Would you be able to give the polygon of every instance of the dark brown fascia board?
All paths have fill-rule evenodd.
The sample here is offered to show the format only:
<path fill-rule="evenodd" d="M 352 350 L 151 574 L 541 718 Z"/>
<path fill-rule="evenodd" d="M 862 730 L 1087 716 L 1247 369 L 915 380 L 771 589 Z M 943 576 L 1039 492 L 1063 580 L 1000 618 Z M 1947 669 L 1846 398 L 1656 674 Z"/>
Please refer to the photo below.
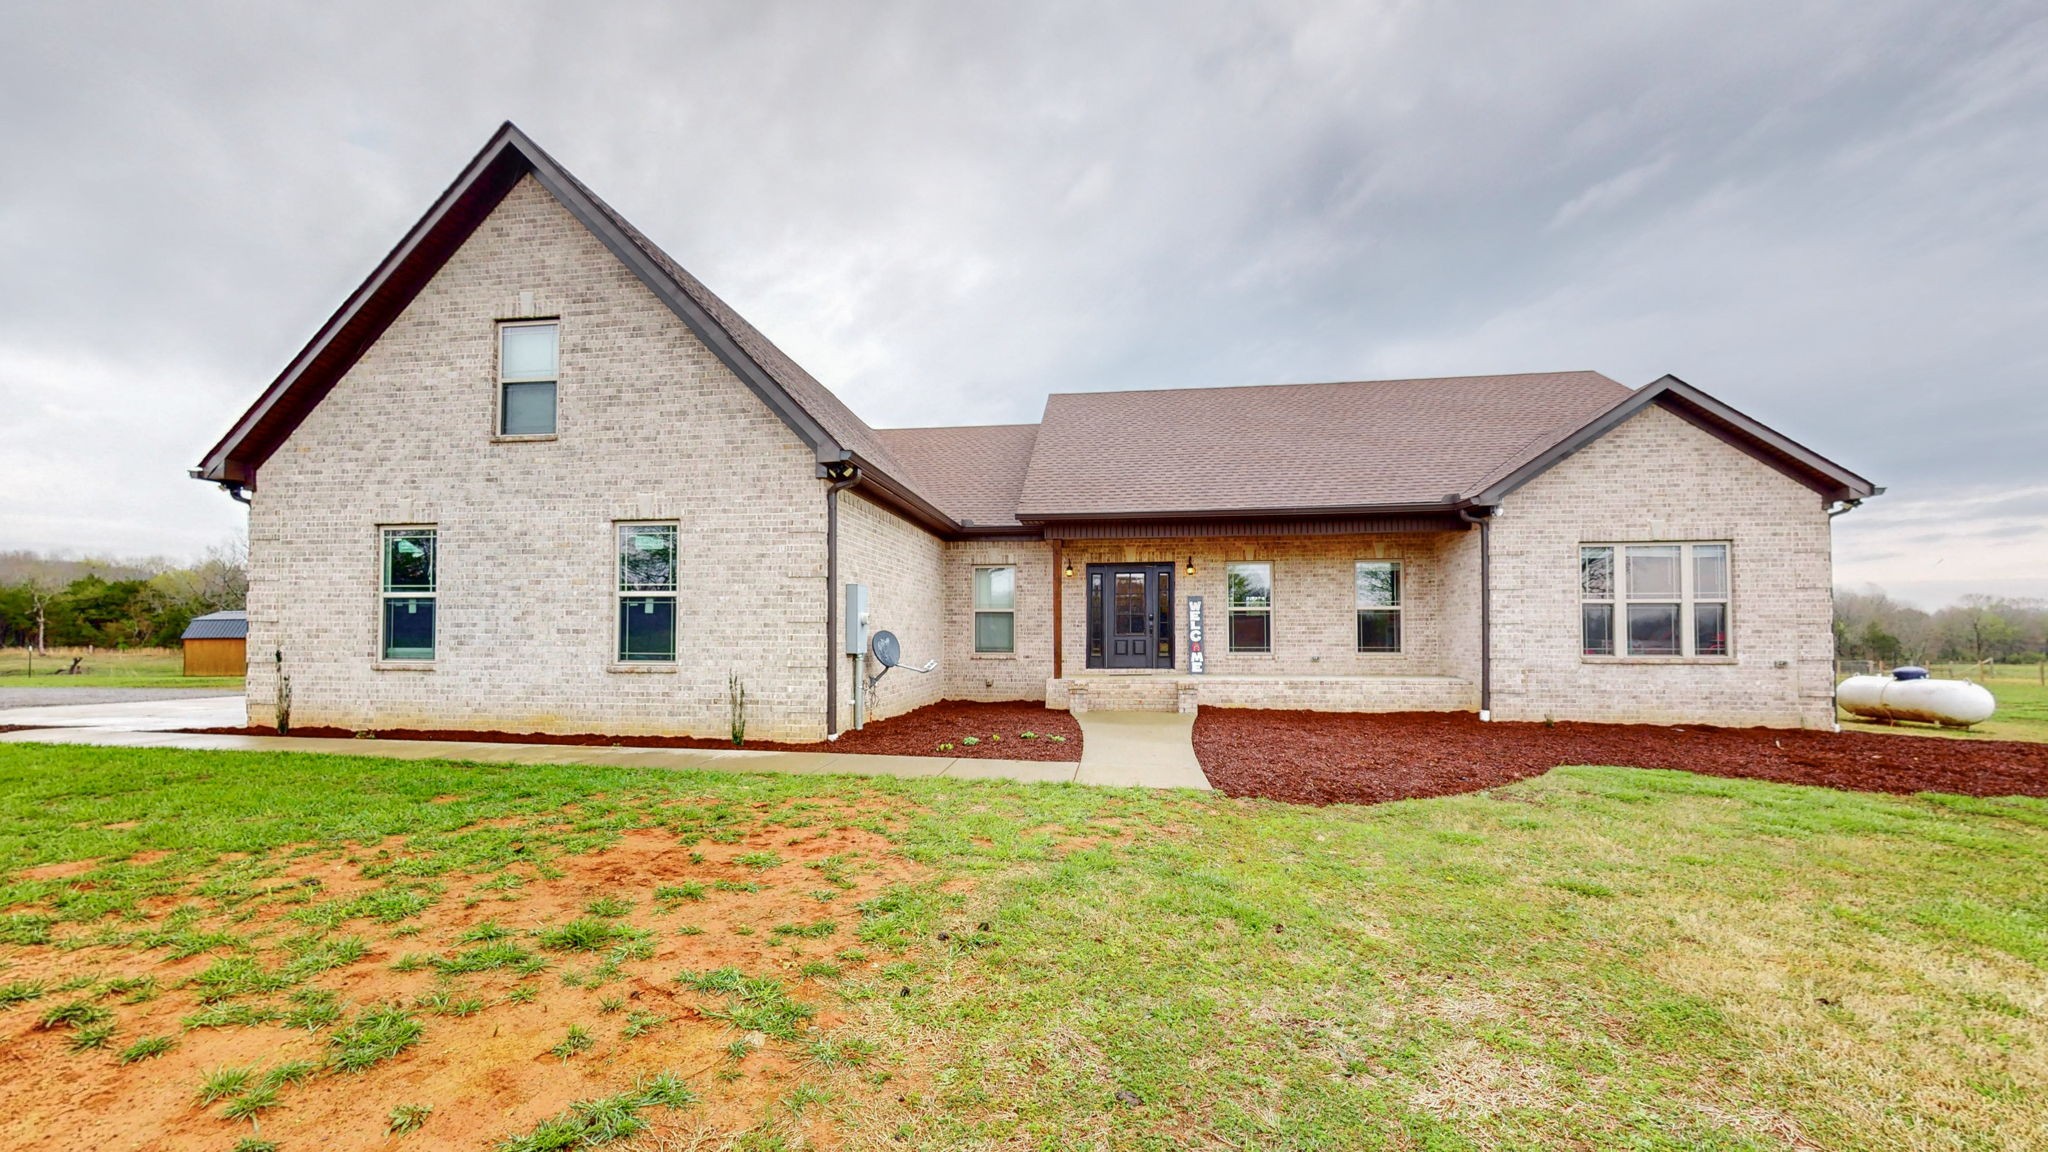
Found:
<path fill-rule="evenodd" d="M 883 502 L 935 535 L 950 536 L 963 531 L 963 526 L 908 488 L 856 454 L 850 454 L 845 458 L 860 468 L 860 478 L 853 490 L 867 489 L 883 497 Z"/>
<path fill-rule="evenodd" d="M 1460 502 L 1467 506 L 1491 506 L 1649 406 L 1655 403 L 1803 483 L 1830 501 L 1860 500 L 1883 493 L 1884 489 L 1788 438 L 1669 374 L 1634 392 L 1484 490 Z"/>
<path fill-rule="evenodd" d="M 435 232 L 469 192 L 476 187 L 503 157 L 508 132 L 517 130 L 507 121 L 426 212 L 319 329 L 268 388 L 206 455 L 191 475 L 207 481 L 252 482 L 255 466 L 234 458 L 235 448 L 289 395 L 306 370 Z M 504 181 L 507 192 L 517 178 Z"/>
<path fill-rule="evenodd" d="M 527 156 L 537 180 L 582 223 L 736 375 L 813 450 L 819 463 L 847 460 L 851 455 L 737 344 L 730 334 L 710 317 L 679 285 L 656 265 L 650 255 L 614 224 L 544 150 L 508 122 L 509 139 Z"/>
<path fill-rule="evenodd" d="M 292 393 L 306 371 L 391 280 L 488 174 L 500 176 L 504 186 L 491 195 L 492 209 L 524 173 L 530 173 L 648 287 L 736 375 L 826 463 L 846 459 L 849 454 L 756 363 L 713 320 L 585 195 L 550 156 L 508 120 L 420 220 L 326 323 L 192 474 L 207 481 L 251 485 L 261 460 L 242 460 L 234 453 L 258 425 Z M 402 303 L 359 340 L 357 352 L 330 374 L 338 379 L 403 309 Z M 497 167 L 511 158 L 525 170 L 508 176 Z M 307 412 L 325 393 L 305 405 Z"/>

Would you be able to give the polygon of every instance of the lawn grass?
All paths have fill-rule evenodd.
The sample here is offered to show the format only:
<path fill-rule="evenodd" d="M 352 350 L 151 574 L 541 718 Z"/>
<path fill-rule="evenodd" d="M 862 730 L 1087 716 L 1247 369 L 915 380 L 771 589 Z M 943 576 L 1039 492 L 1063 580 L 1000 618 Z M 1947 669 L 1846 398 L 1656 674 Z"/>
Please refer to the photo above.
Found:
<path fill-rule="evenodd" d="M 1890 725 L 1838 712 L 1844 730 L 1889 732 L 1970 740 L 2009 740 L 2048 743 L 2048 684 L 2043 684 L 2039 666 L 2003 666 L 1984 669 L 1974 665 L 1942 665 L 1929 668 L 1935 677 L 1971 680 L 1991 690 L 1998 709 L 1991 719 L 1967 729 L 1952 729 L 1933 725 L 1909 723 Z"/>
<path fill-rule="evenodd" d="M 2030 1148 L 2048 1121 L 2048 801 L 1880 796 L 1613 767 L 1574 767 L 1489 793 L 1378 806 L 1313 809 L 1217 797 L 1075 787 L 403 762 L 361 758 L 0 745 L 0 911 L 14 925 L 0 956 L 113 929 L 147 896 L 206 888 L 220 914 L 281 894 L 265 886 L 290 853 L 404 837 L 397 850 L 359 853 L 363 873 L 399 891 L 595 851 L 631 827 L 659 826 L 694 844 L 718 830 L 833 803 L 854 804 L 924 878 L 861 901 L 857 927 L 812 945 L 854 966 L 807 965 L 834 1005 L 827 1025 L 791 996 L 813 978 L 719 969 L 668 974 L 703 1014 L 733 1023 L 738 1062 L 751 1032 L 794 1057 L 794 1082 L 760 1105 L 752 1147 L 790 1146 L 821 1125 L 848 1147 L 1219 1148 Z M 335 1033 L 335 1051 L 399 1062 L 446 1017 L 358 1005 Z M 298 977 L 285 964 L 212 964 L 216 988 L 254 997 Z M 469 932 L 477 964 L 519 963 L 544 943 L 492 923 Z M 93 857 L 109 861 L 83 876 L 23 878 L 22 868 Z M 534 1033 L 534 1053 L 569 1042 L 567 1018 Z M 664 1113 L 621 1105 L 611 1124 L 661 1123 Z M 10 1011 L 34 1015 L 62 1002 L 53 986 Z M 507 826 L 573 806 L 568 826 Z M 339 934 L 399 927 L 315 917 Z M 553 1137 L 551 1130 L 500 1134 L 507 1148 Z M 342 935 L 303 956 L 353 952 Z M 599 1119 L 593 1111 L 548 1121 L 566 1129 Z M 410 914 L 430 924 L 448 899 Z"/>
<path fill-rule="evenodd" d="M 198 688 L 241 691 L 245 685 L 243 677 L 207 676 L 186 677 L 182 673 L 182 653 L 176 649 L 52 649 L 48 654 L 32 654 L 21 648 L 0 649 L 0 687 L 64 688 L 69 687 L 132 688 Z M 75 675 L 52 675 L 70 666 L 73 657 L 84 659 L 82 674 Z"/>

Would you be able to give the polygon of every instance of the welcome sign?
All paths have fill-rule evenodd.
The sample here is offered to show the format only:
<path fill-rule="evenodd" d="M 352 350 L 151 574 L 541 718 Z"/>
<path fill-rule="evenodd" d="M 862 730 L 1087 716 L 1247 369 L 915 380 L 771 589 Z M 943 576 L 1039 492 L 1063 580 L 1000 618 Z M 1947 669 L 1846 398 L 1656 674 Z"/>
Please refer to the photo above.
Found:
<path fill-rule="evenodd" d="M 1204 673 L 1204 616 L 1203 597 L 1189 595 L 1186 599 L 1188 614 L 1187 639 L 1190 674 L 1200 674 Z"/>

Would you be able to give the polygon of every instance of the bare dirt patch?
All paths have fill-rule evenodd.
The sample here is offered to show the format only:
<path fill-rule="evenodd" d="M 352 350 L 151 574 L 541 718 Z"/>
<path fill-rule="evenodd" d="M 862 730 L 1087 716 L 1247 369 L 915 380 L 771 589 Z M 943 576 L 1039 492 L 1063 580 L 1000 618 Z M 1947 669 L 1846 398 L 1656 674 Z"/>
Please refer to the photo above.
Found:
<path fill-rule="evenodd" d="M 1555 767 L 1579 764 L 1678 770 L 1710 775 L 1898 794 L 1932 791 L 1977 796 L 2048 796 L 2048 745 L 2019 742 L 1934 741 L 1903 736 L 1794 730 L 1573 723 L 1482 722 L 1469 713 L 1366 714 L 1204 708 L 1192 731 L 1197 757 L 1212 784 L 1231 796 L 1255 796 L 1295 803 L 1371 803 L 1473 792 L 1540 775 Z"/>
<path fill-rule="evenodd" d="M 852 753 L 1077 762 L 1081 755 L 1082 729 L 1069 713 L 1031 701 L 997 702 L 943 701 L 897 716 L 867 723 L 861 730 L 843 732 L 837 741 L 806 743 L 746 742 L 743 747 L 754 750 Z M 678 736 L 618 736 L 592 733 L 562 734 L 398 728 L 365 732 L 329 727 L 294 727 L 289 737 L 339 739 L 368 736 L 384 739 L 493 742 L 577 746 L 713 749 L 732 749 L 732 741 Z M 248 726 L 183 730 L 202 734 L 276 736 L 275 730 Z"/>
<path fill-rule="evenodd" d="M 0 1009 L 0 1148 L 225 1149 L 253 1131 L 285 1147 L 362 1148 L 385 1144 L 388 1118 L 398 1106 L 430 1106 L 418 1146 L 485 1148 L 585 1100 L 629 1091 L 654 1073 L 678 1074 L 701 1099 L 688 1109 L 645 1108 L 652 1135 L 702 1129 L 731 1133 L 749 1128 L 804 1074 L 799 1051 L 762 1035 L 758 1023 L 717 1019 L 738 1000 L 676 981 L 676 976 L 729 970 L 762 983 L 768 1001 L 810 1014 L 801 1029 L 828 1028 L 839 1020 L 833 982 L 860 979 L 893 959 L 859 944 L 860 902 L 924 874 L 873 833 L 827 818 L 803 827 L 760 825 L 723 841 L 682 842 L 662 828 L 633 829 L 599 852 L 553 857 L 508 886 L 499 878 L 448 874 L 404 887 L 433 896 L 429 907 L 387 920 L 367 914 L 320 926 L 306 917 L 333 902 L 382 889 L 405 855 L 388 844 L 278 860 L 253 896 L 184 925 L 238 938 L 178 959 L 130 939 L 80 945 L 98 926 L 67 925 L 49 944 L 5 947 L 4 984 L 40 986 L 41 994 Z M 337 1037 L 366 1011 L 396 1005 L 422 1027 L 418 1041 L 358 1072 L 336 1067 Z M 250 1069 L 252 1081 L 296 1061 L 311 1068 L 251 1120 L 223 1116 L 237 1096 L 203 1102 L 201 1085 L 219 1069 Z M 207 975 L 244 960 L 278 983 L 224 996 L 208 991 Z M 127 933 L 166 928 L 178 909 L 199 906 L 198 889 L 149 903 L 144 922 L 114 925 Z M 362 950 L 346 962 L 283 982 L 311 946 Z M 588 947 L 551 945 L 548 934 L 578 923 L 623 930 Z M 101 1047 L 80 1047 L 86 1028 L 49 1017 L 66 1006 L 113 1029 Z M 504 944 L 529 961 L 455 971 L 484 944 Z M 332 1020 L 298 1027 L 281 1018 L 311 995 L 337 1008 Z M 124 1063 L 121 1055 L 145 1036 L 170 1039 L 168 1051 Z M 194 1024 L 208 1010 L 248 1010 L 242 1023 Z M 571 1043 L 572 1025 L 589 1039 Z"/>

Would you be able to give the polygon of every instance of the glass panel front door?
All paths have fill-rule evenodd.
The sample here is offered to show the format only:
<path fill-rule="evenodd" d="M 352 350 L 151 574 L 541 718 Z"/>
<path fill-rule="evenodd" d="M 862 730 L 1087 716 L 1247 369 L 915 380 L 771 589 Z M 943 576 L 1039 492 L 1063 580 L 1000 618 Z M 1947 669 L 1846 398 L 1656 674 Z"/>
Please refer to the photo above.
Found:
<path fill-rule="evenodd" d="M 1090 613 L 1089 662 L 1090 667 L 1125 668 L 1172 668 L 1174 664 L 1174 613 L 1171 564 L 1102 566 L 1090 573 L 1091 598 L 1102 583 L 1107 583 L 1106 611 Z"/>

